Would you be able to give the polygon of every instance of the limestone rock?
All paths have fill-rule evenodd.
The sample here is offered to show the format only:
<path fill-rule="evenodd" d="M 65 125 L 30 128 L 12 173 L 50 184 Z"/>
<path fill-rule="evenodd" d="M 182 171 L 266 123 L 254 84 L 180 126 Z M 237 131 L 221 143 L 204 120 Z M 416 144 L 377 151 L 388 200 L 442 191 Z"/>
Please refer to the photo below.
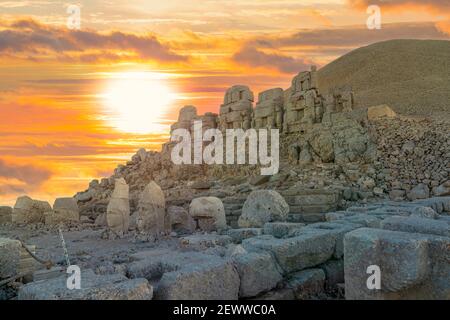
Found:
<path fill-rule="evenodd" d="M 413 200 L 420 199 L 424 199 L 429 198 L 430 194 L 430 191 L 427 185 L 423 184 L 420 184 L 416 186 L 409 192 L 407 194 L 408 199 Z"/>
<path fill-rule="evenodd" d="M 450 180 L 449 180 L 434 188 L 433 189 L 433 194 L 436 196 L 450 196 Z"/>
<path fill-rule="evenodd" d="M 277 239 L 271 236 L 261 236 L 247 239 L 242 242 L 243 247 L 250 252 L 265 251 L 269 251 L 275 256 L 276 260 L 285 273 L 298 271 L 318 265 L 326 261 L 332 257 L 335 250 L 336 240 L 336 235 L 333 231 L 317 229 L 318 230 L 311 230 L 295 237 L 283 239 Z"/>
<path fill-rule="evenodd" d="M 232 243 L 232 238 L 226 235 L 208 234 L 194 234 L 180 238 L 180 246 L 185 249 L 199 250 L 199 251 L 218 246 L 225 246 Z"/>
<path fill-rule="evenodd" d="M 301 300 L 316 298 L 320 295 L 324 293 L 325 277 L 325 272 L 321 269 L 307 269 L 290 275 L 289 279 L 287 283 L 286 287 L 293 290 L 296 299 Z"/>
<path fill-rule="evenodd" d="M 376 299 L 394 297 L 398 294 L 421 284 L 430 274 L 429 240 L 424 235 L 375 229 L 370 229 L 363 228 L 350 232 L 345 237 L 345 257 L 344 261 L 345 273 L 345 291 L 347 299 Z M 368 276 L 367 269 L 370 265 L 375 265 L 379 267 L 381 271 L 381 290 L 369 290 L 366 284 Z M 408 260 L 408 264 L 403 262 Z"/>
<path fill-rule="evenodd" d="M 21 287 L 18 293 L 18 300 L 151 300 L 153 296 L 153 289 L 146 279 L 139 278 L 130 280 L 123 275 L 118 274 L 106 275 L 96 275 L 93 271 L 89 270 L 82 270 L 81 279 L 81 289 L 77 290 L 69 290 L 66 283 L 68 279 L 66 275 L 61 276 L 54 279 L 32 282 Z"/>
<path fill-rule="evenodd" d="M 263 227 L 265 223 L 276 221 L 286 221 L 289 210 L 289 206 L 280 194 L 273 190 L 258 190 L 250 193 L 242 209 L 242 214 L 239 219 L 238 222 L 239 227 L 247 228 L 250 227 Z"/>
<path fill-rule="evenodd" d="M 271 235 L 277 238 L 282 238 L 288 236 L 289 234 L 292 230 L 301 228 L 306 225 L 302 223 L 277 222 L 269 222 L 271 223 L 266 223 L 263 228 L 264 234 L 266 234 Z"/>
<path fill-rule="evenodd" d="M 239 294 L 240 297 L 251 297 L 272 289 L 283 279 L 272 256 L 268 252 L 262 253 L 251 253 L 238 255 L 233 258 L 234 263 L 241 280 Z"/>
<path fill-rule="evenodd" d="M 164 232 L 165 210 L 165 197 L 163 192 L 161 188 L 152 180 L 146 187 L 140 196 L 137 209 L 137 213 L 136 222 L 138 231 L 143 232 L 149 232 L 155 235 L 159 235 L 160 233 Z"/>
<path fill-rule="evenodd" d="M 187 210 L 182 207 L 176 206 L 170 206 L 167 208 L 167 212 L 166 216 L 170 224 L 171 230 L 178 232 L 182 232 L 187 233 L 195 231 L 195 222 Z"/>
<path fill-rule="evenodd" d="M 232 229 L 228 230 L 227 235 L 228 235 L 232 238 L 234 243 L 240 243 L 245 239 L 261 235 L 262 233 L 262 229 L 260 228 L 241 228 L 239 229 Z"/>
<path fill-rule="evenodd" d="M 441 236 L 450 237 L 450 222 L 446 223 L 442 221 L 414 216 L 405 217 L 401 216 L 394 216 L 384 219 L 381 223 L 381 228 L 386 230 L 399 231 L 413 233 L 432 234 Z"/>
<path fill-rule="evenodd" d="M 191 217 L 198 221 L 199 226 L 201 230 L 210 231 L 225 229 L 227 226 L 225 216 L 225 210 L 222 202 L 219 198 L 213 197 L 200 197 L 192 200 L 189 207 L 189 213 Z"/>
<path fill-rule="evenodd" d="M 130 207 L 129 202 L 129 188 L 124 179 L 120 178 L 115 180 L 115 187 L 108 205 L 107 208 L 106 220 L 108 228 L 114 232 L 119 235 L 128 232 L 129 226 Z"/>
<path fill-rule="evenodd" d="M 212 258 L 201 264 L 191 264 L 179 270 L 165 273 L 162 277 L 156 292 L 155 298 L 163 300 L 237 300 L 239 292 L 239 283 L 240 285 L 239 275 L 233 265 L 229 262 Z"/>
<path fill-rule="evenodd" d="M 52 209 L 49 203 L 44 201 L 34 200 L 27 196 L 23 196 L 18 198 L 12 212 L 12 219 L 13 223 L 37 223 L 44 222 L 45 218 L 44 214 L 51 211 Z"/>
<path fill-rule="evenodd" d="M 415 208 L 411 215 L 414 216 L 432 219 L 435 219 L 439 217 L 439 214 L 433 209 L 429 207 L 424 207 L 420 206 L 416 208 Z"/>

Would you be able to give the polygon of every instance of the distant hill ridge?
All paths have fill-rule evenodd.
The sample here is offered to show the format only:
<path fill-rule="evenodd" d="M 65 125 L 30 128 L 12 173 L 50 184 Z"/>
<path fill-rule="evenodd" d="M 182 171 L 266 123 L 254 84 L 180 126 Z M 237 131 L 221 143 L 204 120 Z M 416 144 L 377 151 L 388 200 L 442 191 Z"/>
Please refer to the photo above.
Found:
<path fill-rule="evenodd" d="M 382 104 L 388 104 L 396 111 L 403 114 L 415 115 L 434 116 L 444 113 L 450 114 L 450 41 L 434 40 L 406 40 L 394 40 L 376 43 L 368 46 L 359 48 L 341 57 L 318 70 L 319 87 L 321 92 L 325 92 L 334 87 L 338 86 L 351 85 L 355 94 L 355 99 L 358 107 Z"/>

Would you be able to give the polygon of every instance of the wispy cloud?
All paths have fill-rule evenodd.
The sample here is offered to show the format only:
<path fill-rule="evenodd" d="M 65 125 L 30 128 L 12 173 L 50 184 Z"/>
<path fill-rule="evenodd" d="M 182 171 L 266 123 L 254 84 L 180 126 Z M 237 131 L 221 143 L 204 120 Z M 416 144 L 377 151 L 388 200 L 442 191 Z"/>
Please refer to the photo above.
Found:
<path fill-rule="evenodd" d="M 33 186 L 40 185 L 51 177 L 51 172 L 46 169 L 36 167 L 32 165 L 17 165 L 6 162 L 0 159 L 0 177 L 11 179 L 16 179 L 20 181 L 24 182 Z"/>
<path fill-rule="evenodd" d="M 135 58 L 147 60 L 154 60 L 160 62 L 169 62 L 186 61 L 188 57 L 173 53 L 168 46 L 161 43 L 154 34 L 150 34 L 140 35 L 116 31 L 108 33 L 102 33 L 92 30 L 71 30 L 63 26 L 52 26 L 41 24 L 34 20 L 22 20 L 11 23 L 6 29 L 0 30 L 0 53 L 12 55 L 23 54 L 42 56 L 52 54 L 61 54 L 65 57 L 75 58 L 74 53 L 79 53 L 80 60 L 87 62 L 93 62 L 101 58 L 115 60 L 122 59 L 129 54 L 135 55 Z"/>
<path fill-rule="evenodd" d="M 253 67 L 258 67 L 273 68 L 285 73 L 294 73 L 308 68 L 313 63 L 307 61 L 303 59 L 299 59 L 279 54 L 273 53 L 266 53 L 253 47 L 246 46 L 233 55 L 232 59 L 238 63 L 241 63 Z"/>

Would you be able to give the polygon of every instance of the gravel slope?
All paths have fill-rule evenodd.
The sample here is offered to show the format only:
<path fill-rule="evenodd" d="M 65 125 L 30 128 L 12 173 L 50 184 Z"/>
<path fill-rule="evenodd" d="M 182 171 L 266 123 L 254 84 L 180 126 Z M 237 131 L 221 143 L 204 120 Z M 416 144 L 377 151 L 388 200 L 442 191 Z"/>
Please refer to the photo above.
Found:
<path fill-rule="evenodd" d="M 322 68 L 318 71 L 319 87 L 323 93 L 336 86 L 351 85 L 355 93 L 355 99 L 358 107 L 388 103 L 396 111 L 403 114 L 427 116 L 450 116 L 450 41 L 432 40 L 392 40 L 378 43 L 357 49 L 341 57 Z"/>

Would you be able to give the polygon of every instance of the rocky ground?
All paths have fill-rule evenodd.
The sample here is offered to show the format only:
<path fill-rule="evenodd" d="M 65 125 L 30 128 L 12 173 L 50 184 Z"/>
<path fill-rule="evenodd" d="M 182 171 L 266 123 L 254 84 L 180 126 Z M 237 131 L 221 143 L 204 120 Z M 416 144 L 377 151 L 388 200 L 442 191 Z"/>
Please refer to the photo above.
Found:
<path fill-rule="evenodd" d="M 190 129 L 196 120 L 205 120 L 209 127 L 248 126 L 254 123 L 284 127 L 280 136 L 280 172 L 270 176 L 260 175 L 261 165 L 175 165 L 171 160 L 172 143 L 166 143 L 160 152 L 140 150 L 125 164 L 118 166 L 112 176 L 91 182 L 88 188 L 72 197 L 56 199 L 53 205 L 24 196 L 18 198 L 14 208 L 0 206 L 0 299 L 326 299 L 450 299 L 450 118 L 448 114 L 442 118 L 398 115 L 387 105 L 352 109 L 351 103 L 340 95 L 323 98 L 315 86 L 315 70 L 298 74 L 289 90 L 275 89 L 262 94 L 253 115 L 253 93 L 245 86 L 234 86 L 227 91 L 219 116 L 209 113 L 199 117 L 194 106 L 182 108 L 178 122 L 171 127 Z M 82 285 L 81 290 L 69 290 L 66 285 L 67 258 L 81 269 Z M 381 287 L 372 289 L 367 286 L 368 269 L 376 267 L 381 273 Z M 43 264 L 51 260 L 53 268 L 47 271 Z M 283 108 L 289 111 L 283 119 L 279 115 Z M 61 238 L 61 232 L 65 240 L 67 255 Z M 30 252 L 42 261 L 37 262 Z"/>
<path fill-rule="evenodd" d="M 220 232 L 197 232 L 187 235 L 173 233 L 154 241 L 140 240 L 133 233 L 118 239 L 105 239 L 106 228 L 89 225 L 66 227 L 63 232 L 71 263 L 79 266 L 86 282 L 82 291 L 68 291 L 65 287 L 65 269 L 56 277 L 50 280 L 32 282 L 25 285 L 18 283 L 2 290 L 2 298 L 41 299 L 226 299 L 302 299 L 407 298 L 448 299 L 450 292 L 449 282 L 450 212 L 450 197 L 441 197 L 407 203 L 399 202 L 387 202 L 351 207 L 346 210 L 327 213 L 325 222 L 309 224 L 278 222 L 264 223 L 261 228 L 245 228 L 224 230 Z M 27 243 L 36 245 L 38 256 L 51 260 L 61 267 L 65 266 L 64 253 L 57 230 L 40 225 L 7 225 L 0 226 L 0 237 L 9 238 L 19 237 Z M 365 269 L 372 263 L 380 264 L 386 278 L 382 283 L 390 289 L 373 293 L 365 288 L 366 276 Z"/>

